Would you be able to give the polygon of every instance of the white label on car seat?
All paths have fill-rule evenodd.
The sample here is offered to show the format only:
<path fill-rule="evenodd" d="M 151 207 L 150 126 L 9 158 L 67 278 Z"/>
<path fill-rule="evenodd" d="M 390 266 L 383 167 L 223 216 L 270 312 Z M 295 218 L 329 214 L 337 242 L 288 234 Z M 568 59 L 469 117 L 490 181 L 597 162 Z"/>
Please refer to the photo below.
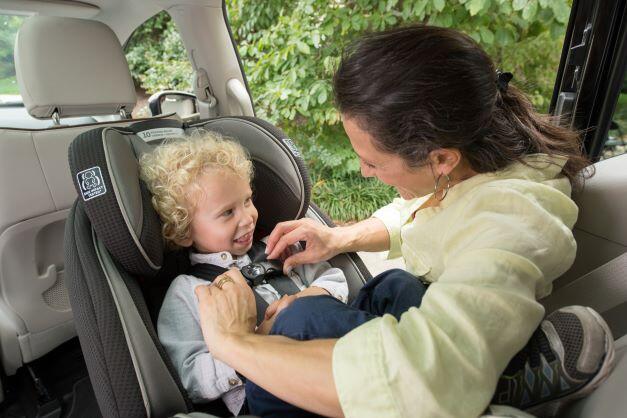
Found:
<path fill-rule="evenodd" d="M 283 142 L 287 145 L 290 150 L 291 150 L 292 154 L 298 157 L 302 157 L 301 156 L 300 152 L 294 143 L 290 138 L 283 138 Z"/>
<path fill-rule="evenodd" d="M 96 166 L 82 171 L 77 174 L 77 179 L 84 202 L 105 194 L 106 192 L 106 187 L 101 172 L 100 167 Z"/>
<path fill-rule="evenodd" d="M 184 130 L 180 128 L 168 127 L 164 127 L 162 128 L 156 128 L 143 131 L 137 133 L 138 136 L 147 142 L 154 140 L 167 138 L 180 137 L 184 137 Z"/>

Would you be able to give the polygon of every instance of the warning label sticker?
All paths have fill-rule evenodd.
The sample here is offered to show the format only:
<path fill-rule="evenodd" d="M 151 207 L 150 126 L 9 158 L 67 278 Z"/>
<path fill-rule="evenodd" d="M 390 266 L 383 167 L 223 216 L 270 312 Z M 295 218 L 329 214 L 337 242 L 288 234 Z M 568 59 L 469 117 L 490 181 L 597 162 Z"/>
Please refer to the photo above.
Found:
<path fill-rule="evenodd" d="M 106 187 L 101 172 L 100 167 L 96 166 L 77 173 L 77 182 L 78 182 L 83 200 L 86 201 L 105 194 L 106 192 Z"/>
<path fill-rule="evenodd" d="M 147 142 L 160 139 L 168 138 L 181 137 L 185 137 L 184 130 L 180 128 L 168 127 L 164 127 L 162 128 L 156 128 L 143 131 L 136 133 L 140 138 Z"/>

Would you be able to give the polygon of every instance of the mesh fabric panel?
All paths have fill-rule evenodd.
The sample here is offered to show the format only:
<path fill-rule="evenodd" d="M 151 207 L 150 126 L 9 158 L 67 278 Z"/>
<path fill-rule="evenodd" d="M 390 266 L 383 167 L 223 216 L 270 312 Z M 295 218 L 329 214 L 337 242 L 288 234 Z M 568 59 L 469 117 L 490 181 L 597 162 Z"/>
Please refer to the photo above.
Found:
<path fill-rule="evenodd" d="M 65 240 L 66 246 L 65 250 L 67 270 L 66 280 L 77 331 L 93 388 L 101 411 L 104 417 L 122 417 L 126 418 L 145 417 L 146 413 L 141 394 L 122 328 L 110 290 L 96 256 L 92 240 L 90 224 L 81 205 L 76 202 L 67 220 Z"/>

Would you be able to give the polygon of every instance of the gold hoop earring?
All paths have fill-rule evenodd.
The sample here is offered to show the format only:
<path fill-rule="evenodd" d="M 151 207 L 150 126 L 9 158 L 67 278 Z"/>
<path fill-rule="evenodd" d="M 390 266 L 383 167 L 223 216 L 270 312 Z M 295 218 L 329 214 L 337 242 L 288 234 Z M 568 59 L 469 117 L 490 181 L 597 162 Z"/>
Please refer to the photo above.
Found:
<path fill-rule="evenodd" d="M 435 182 L 434 189 L 434 194 L 433 194 L 436 200 L 441 201 L 446 197 L 450 188 L 450 177 L 446 174 L 440 173 L 442 174 L 439 174 Z M 441 197 L 438 197 L 438 189 L 440 181 L 443 176 L 445 177 L 446 182 L 446 186 Z"/>

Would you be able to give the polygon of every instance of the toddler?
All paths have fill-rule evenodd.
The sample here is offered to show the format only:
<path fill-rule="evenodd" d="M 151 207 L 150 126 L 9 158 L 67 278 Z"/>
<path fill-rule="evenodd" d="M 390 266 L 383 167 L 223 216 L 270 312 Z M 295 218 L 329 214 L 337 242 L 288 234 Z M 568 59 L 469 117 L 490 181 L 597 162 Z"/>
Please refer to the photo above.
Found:
<path fill-rule="evenodd" d="M 236 142 L 213 133 L 204 132 L 189 138 L 164 143 L 140 159 L 141 176 L 153 195 L 152 202 L 163 223 L 163 236 L 170 247 L 188 247 L 193 272 L 204 266 L 204 271 L 215 272 L 214 277 L 232 267 L 242 269 L 264 252 L 265 244 L 253 241 L 258 212 L 252 201 L 251 181 L 253 173 L 252 163 L 243 147 Z M 199 322 L 197 299 L 194 292 L 195 286 L 207 284 L 207 280 L 190 274 L 182 274 L 174 279 L 167 292 L 158 316 L 157 329 L 159 338 L 172 361 L 191 400 L 197 404 L 221 398 L 233 415 L 240 413 L 245 402 L 245 388 L 241 379 L 231 367 L 213 358 L 204 341 Z M 318 295 L 329 295 L 345 304 L 348 299 L 348 287 L 342 271 L 323 262 L 294 268 L 288 275 L 289 284 L 296 294 L 290 298 Z M 258 304 L 270 305 L 269 311 L 279 313 L 282 290 L 270 280 L 252 285 Z M 259 324 L 257 332 L 268 333 L 272 323 L 267 320 Z"/>

